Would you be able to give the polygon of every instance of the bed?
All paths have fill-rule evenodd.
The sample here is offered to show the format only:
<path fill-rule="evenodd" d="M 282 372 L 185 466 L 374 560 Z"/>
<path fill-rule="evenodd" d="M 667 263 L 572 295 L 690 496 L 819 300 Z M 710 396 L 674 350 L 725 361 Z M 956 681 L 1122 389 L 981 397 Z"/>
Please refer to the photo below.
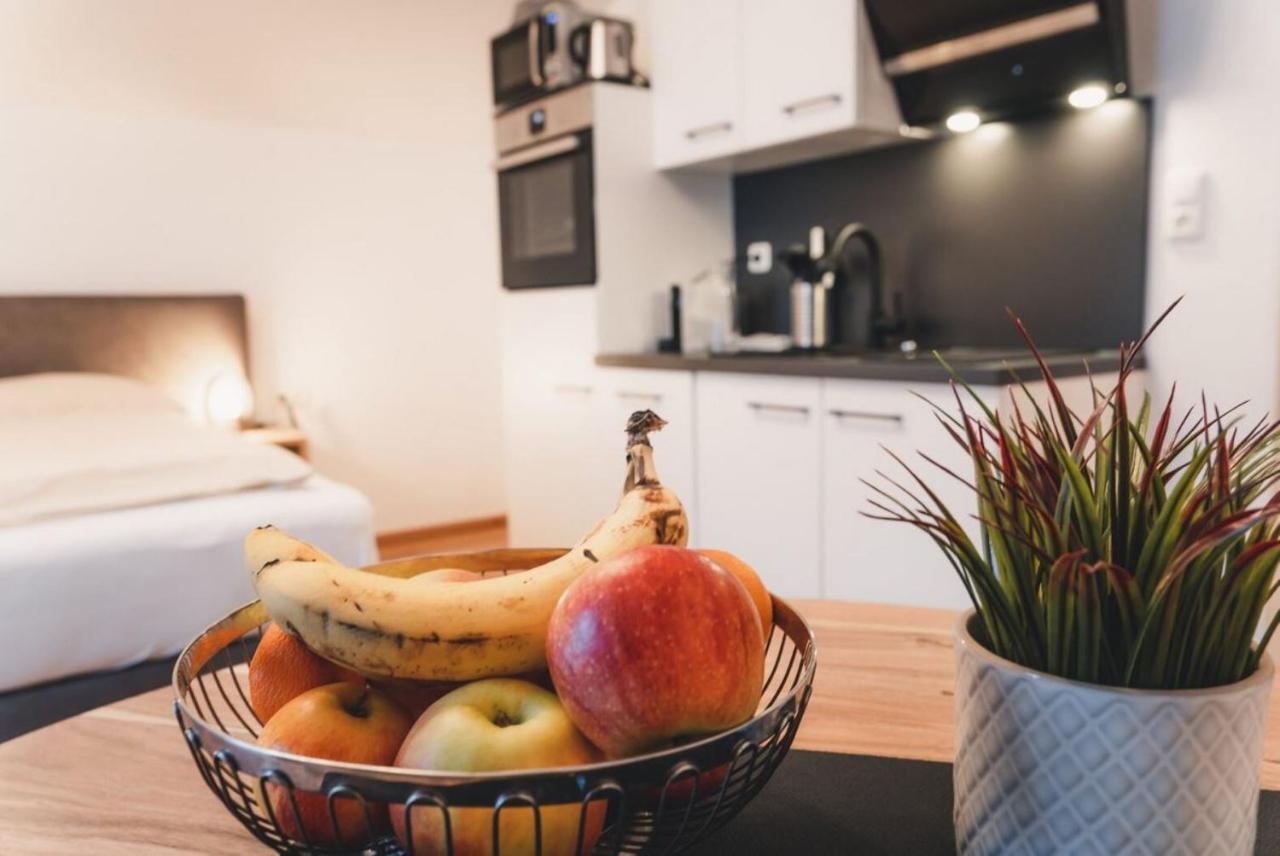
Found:
<path fill-rule="evenodd" d="M 210 378 L 229 372 L 247 374 L 244 302 L 237 296 L 188 297 L 0 297 L 0 617 L 0 692 L 89 672 L 121 668 L 174 653 L 205 626 L 254 596 L 240 558 L 242 538 L 251 527 L 270 522 L 313 542 L 348 563 L 365 564 L 375 559 L 371 507 L 360 491 L 321 476 L 290 452 L 200 424 L 199 411 Z"/>

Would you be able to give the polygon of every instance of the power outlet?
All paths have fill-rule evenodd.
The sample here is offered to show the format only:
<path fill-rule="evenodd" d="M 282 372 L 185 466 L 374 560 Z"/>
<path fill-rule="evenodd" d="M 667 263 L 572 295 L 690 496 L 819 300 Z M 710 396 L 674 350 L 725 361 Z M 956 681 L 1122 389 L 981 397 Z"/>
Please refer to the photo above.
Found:
<path fill-rule="evenodd" d="M 749 243 L 746 249 L 746 266 L 749 273 L 754 274 L 766 274 L 771 271 L 773 259 L 772 246 L 767 240 Z"/>
<path fill-rule="evenodd" d="M 1197 170 L 1181 168 L 1169 171 L 1166 181 L 1165 231 L 1170 241 L 1190 242 L 1202 239 L 1205 232 L 1205 193 L 1206 179 L 1205 174 Z"/>

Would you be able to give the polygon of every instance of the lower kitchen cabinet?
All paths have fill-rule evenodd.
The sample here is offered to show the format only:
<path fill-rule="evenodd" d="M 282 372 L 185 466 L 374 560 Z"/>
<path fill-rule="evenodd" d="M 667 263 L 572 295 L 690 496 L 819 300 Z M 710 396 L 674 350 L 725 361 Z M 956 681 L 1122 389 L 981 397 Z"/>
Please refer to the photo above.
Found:
<path fill-rule="evenodd" d="M 788 378 L 739 374 L 699 373 L 695 376 L 696 400 L 697 546 L 722 548 L 740 556 L 757 570 L 769 590 L 786 597 L 815 597 L 821 592 L 821 425 L 820 420 L 821 380 L 813 378 Z"/>
<path fill-rule="evenodd" d="M 951 410 L 955 404 L 945 384 L 906 384 L 880 381 L 824 380 L 821 422 L 823 437 L 823 596 L 832 599 L 961 608 L 969 604 L 966 592 L 944 555 L 927 535 L 908 525 L 867 518 L 862 512 L 880 513 L 870 503 L 876 495 L 862 480 L 893 490 L 876 473 L 877 469 L 900 483 L 914 488 L 909 477 L 885 449 L 889 449 L 920 474 L 959 516 L 970 517 L 977 512 L 973 492 L 920 457 L 921 451 L 965 477 L 970 469 L 966 455 L 938 423 L 929 404 L 911 394 L 911 389 Z M 998 390 L 981 390 L 983 397 L 994 405 Z M 970 520 L 975 538 L 977 524 Z"/>
<path fill-rule="evenodd" d="M 613 457 L 607 456 L 600 436 L 604 421 L 599 415 L 603 398 L 597 379 L 589 375 L 558 380 L 550 378 L 534 378 L 516 395 L 507 397 L 521 402 L 517 415 L 508 418 L 506 455 L 509 543 L 514 547 L 570 547 L 615 505 L 625 469 Z"/>
<path fill-rule="evenodd" d="M 581 331 L 594 329 L 595 297 L 586 288 L 504 293 L 500 306 L 501 341 L 508 343 L 503 355 L 504 453 L 509 543 L 514 547 L 570 547 L 616 504 L 624 472 L 615 457 L 606 455 L 600 414 L 605 398 L 594 362 L 595 340 Z"/>
<path fill-rule="evenodd" d="M 535 356 L 507 366 L 507 464 L 510 542 L 515 546 L 564 546 L 572 544 L 615 506 L 622 484 L 626 418 L 635 410 L 652 409 L 669 422 L 652 440 L 660 476 L 683 500 L 690 517 L 692 546 L 722 548 L 740 556 L 757 570 L 770 590 L 782 596 L 963 608 L 970 604 L 956 573 L 931 539 L 909 525 L 867 518 L 873 492 L 862 480 L 884 485 L 875 474 L 878 469 L 905 485 L 911 482 L 886 447 L 913 467 L 979 541 L 976 498 L 970 488 L 921 458 L 921 451 L 968 480 L 972 471 L 965 453 L 938 423 L 930 406 L 913 391 L 955 413 L 955 399 L 945 383 L 918 383 L 584 366 L 583 359 L 547 359 L 554 352 L 549 341 Z M 1087 377 L 1073 377 L 1061 383 L 1063 394 L 1076 412 L 1087 412 L 1093 403 Z M 1011 387 L 976 387 L 988 407 L 1011 411 Z M 1045 385 L 1032 382 L 1027 391 L 1043 406 L 1047 400 Z M 1140 400 L 1143 380 L 1137 376 L 1129 394 Z M 1115 376 L 1101 376 L 1097 383 L 1108 388 Z"/>
<path fill-rule="evenodd" d="M 509 405 L 507 452 L 508 537 L 513 546 L 570 546 L 616 506 L 625 478 L 626 419 L 634 410 L 651 409 L 668 421 L 668 426 L 651 438 L 659 475 L 686 502 L 692 520 L 696 511 L 693 458 L 693 385 L 691 373 L 598 369 L 557 370 L 553 367 L 544 372 L 529 372 L 507 396 Z"/>
<path fill-rule="evenodd" d="M 693 372 L 599 368 L 597 372 L 600 391 L 599 407 L 603 420 L 601 434 L 606 444 L 606 458 L 618 472 L 617 491 L 621 490 L 625 455 L 625 425 L 630 414 L 638 410 L 651 409 L 667 422 L 665 428 L 650 437 L 659 478 L 680 496 L 690 520 L 691 538 L 696 529 L 698 507 L 694 467 L 695 427 Z"/>

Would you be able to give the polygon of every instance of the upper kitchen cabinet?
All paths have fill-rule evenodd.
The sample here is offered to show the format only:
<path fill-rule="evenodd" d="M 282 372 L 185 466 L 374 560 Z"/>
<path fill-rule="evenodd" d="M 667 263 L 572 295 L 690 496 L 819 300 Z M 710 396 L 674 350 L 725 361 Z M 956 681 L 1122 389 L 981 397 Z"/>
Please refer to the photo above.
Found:
<path fill-rule="evenodd" d="M 739 0 L 658 0 L 652 10 L 654 86 L 655 161 L 664 168 L 727 156 L 742 148 L 740 6 L 747 5 Z"/>
<path fill-rule="evenodd" d="M 898 140 L 898 108 L 881 68 L 862 4 L 856 0 L 705 0 L 695 3 L 661 0 L 654 5 L 655 151 L 657 166 L 663 169 L 696 165 L 739 171 L 771 167 Z"/>

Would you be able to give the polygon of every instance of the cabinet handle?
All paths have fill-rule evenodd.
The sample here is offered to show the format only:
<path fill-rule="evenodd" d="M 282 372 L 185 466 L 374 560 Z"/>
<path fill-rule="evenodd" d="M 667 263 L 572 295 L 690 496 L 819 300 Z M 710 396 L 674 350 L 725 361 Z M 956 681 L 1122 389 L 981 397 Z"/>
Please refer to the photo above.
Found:
<path fill-rule="evenodd" d="M 837 409 L 829 409 L 829 414 L 833 417 L 841 419 L 880 422 L 885 423 L 890 423 L 901 426 L 905 418 L 899 414 Z"/>
<path fill-rule="evenodd" d="M 693 140 L 709 135 L 721 133 L 726 133 L 732 130 L 733 124 L 731 121 L 722 121 L 691 129 L 686 131 L 685 135 L 688 139 Z"/>
<path fill-rule="evenodd" d="M 787 413 L 799 415 L 808 416 L 810 412 L 809 406 L 771 403 L 754 401 L 748 401 L 747 406 L 751 409 L 758 412 L 764 412 Z"/>
<path fill-rule="evenodd" d="M 618 399 L 631 400 L 640 400 L 654 402 L 660 402 L 664 397 L 660 394 L 656 393 L 632 391 L 621 390 L 617 392 Z"/>
<path fill-rule="evenodd" d="M 809 111 L 818 108 L 834 107 L 842 101 L 842 96 L 837 92 L 804 99 L 784 105 L 781 109 L 787 116 L 794 116 L 798 113 Z"/>
<path fill-rule="evenodd" d="M 554 387 L 554 390 L 559 393 L 564 393 L 585 395 L 589 395 L 594 391 L 593 387 L 589 385 L 573 384 L 559 384 Z"/>

